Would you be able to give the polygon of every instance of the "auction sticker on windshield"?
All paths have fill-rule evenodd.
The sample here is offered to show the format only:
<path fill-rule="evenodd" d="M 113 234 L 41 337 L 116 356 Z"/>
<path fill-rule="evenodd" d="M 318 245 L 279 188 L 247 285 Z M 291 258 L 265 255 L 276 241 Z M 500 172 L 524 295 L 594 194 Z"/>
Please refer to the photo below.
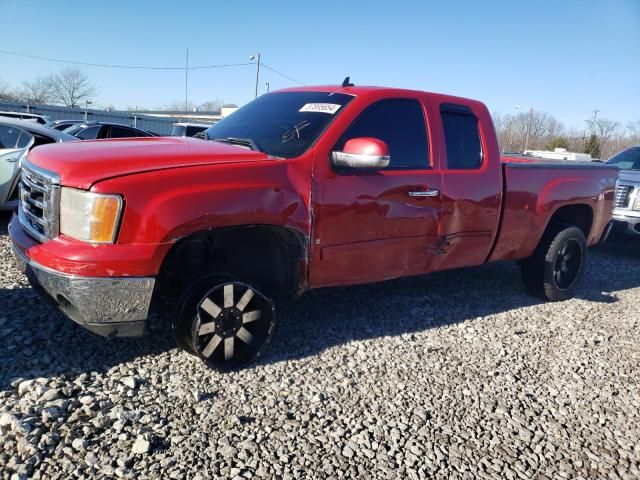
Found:
<path fill-rule="evenodd" d="M 299 112 L 312 112 L 323 113 L 334 114 L 340 109 L 341 105 L 337 104 L 327 103 L 307 103 L 301 108 L 300 108 Z"/>

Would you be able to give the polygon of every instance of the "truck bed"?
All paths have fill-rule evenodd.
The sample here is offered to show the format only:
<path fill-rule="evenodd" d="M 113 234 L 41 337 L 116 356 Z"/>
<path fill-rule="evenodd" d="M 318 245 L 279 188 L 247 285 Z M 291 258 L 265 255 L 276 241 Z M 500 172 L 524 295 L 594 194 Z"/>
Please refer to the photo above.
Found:
<path fill-rule="evenodd" d="M 502 156 L 502 166 L 504 191 L 502 213 L 497 241 L 489 260 L 509 260 L 526 258 L 532 254 L 554 213 L 564 206 L 579 204 L 570 214 L 577 216 L 584 216 L 585 230 L 588 246 L 598 242 L 606 228 L 612 206 L 618 169 L 605 164 L 590 162 L 556 161 L 518 156 Z"/>

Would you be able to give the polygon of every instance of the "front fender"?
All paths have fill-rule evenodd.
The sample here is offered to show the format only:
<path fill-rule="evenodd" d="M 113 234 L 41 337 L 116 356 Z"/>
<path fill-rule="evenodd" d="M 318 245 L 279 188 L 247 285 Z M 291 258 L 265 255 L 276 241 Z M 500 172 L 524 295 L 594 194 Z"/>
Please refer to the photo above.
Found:
<path fill-rule="evenodd" d="M 291 228 L 308 235 L 310 230 L 309 198 L 310 186 L 310 175 L 305 176 L 303 167 L 291 161 L 273 161 L 257 164 L 236 164 L 220 166 L 201 166 L 157 171 L 116 178 L 97 183 L 91 191 L 119 193 L 125 198 L 125 208 L 118 237 L 118 244 L 168 244 L 196 232 L 214 228 L 240 225 L 267 224 Z"/>

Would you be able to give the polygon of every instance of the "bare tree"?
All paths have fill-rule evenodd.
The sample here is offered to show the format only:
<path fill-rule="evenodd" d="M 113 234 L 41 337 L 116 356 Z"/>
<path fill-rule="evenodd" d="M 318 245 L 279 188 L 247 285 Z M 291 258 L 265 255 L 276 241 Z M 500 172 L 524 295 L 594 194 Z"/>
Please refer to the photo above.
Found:
<path fill-rule="evenodd" d="M 32 80 L 23 82 L 22 87 L 21 97 L 30 104 L 45 104 L 53 102 L 56 96 L 55 85 L 55 75 L 47 75 L 45 76 L 39 76 Z"/>
<path fill-rule="evenodd" d="M 636 144 L 640 144 L 640 120 L 628 122 L 626 126 L 626 130 L 630 139 L 630 141 Z"/>
<path fill-rule="evenodd" d="M 621 125 L 616 121 L 604 118 L 598 118 L 594 115 L 594 120 L 588 120 L 587 123 L 591 132 L 597 136 L 600 142 L 601 152 L 602 158 L 609 158 L 613 153 L 610 148 L 607 148 L 609 142 Z"/>
<path fill-rule="evenodd" d="M 83 101 L 88 101 L 96 95 L 96 89 L 90 84 L 87 76 L 78 67 L 67 67 L 54 76 L 54 89 L 56 100 L 68 107 L 74 108 L 78 108 Z"/>
<path fill-rule="evenodd" d="M 501 147 L 501 151 L 510 152 L 521 151 L 527 149 L 543 149 L 553 139 L 562 136 L 564 132 L 564 126 L 552 116 L 545 112 L 541 112 L 532 109 L 515 115 L 508 114 L 503 116 L 497 113 L 493 113 L 494 123 Z"/>
<path fill-rule="evenodd" d="M 211 112 L 215 112 L 220 111 L 221 107 L 225 104 L 224 100 L 219 98 L 215 98 L 215 99 L 204 102 L 200 105 L 199 109 L 203 111 Z"/>
<path fill-rule="evenodd" d="M 175 100 L 169 104 L 165 105 L 162 110 L 174 112 L 185 112 L 185 104 L 184 100 Z M 186 105 L 186 111 L 192 112 L 196 109 L 196 105 L 190 101 Z"/>
<path fill-rule="evenodd" d="M 17 101 L 19 96 L 7 82 L 0 80 L 0 100 L 7 101 Z"/>

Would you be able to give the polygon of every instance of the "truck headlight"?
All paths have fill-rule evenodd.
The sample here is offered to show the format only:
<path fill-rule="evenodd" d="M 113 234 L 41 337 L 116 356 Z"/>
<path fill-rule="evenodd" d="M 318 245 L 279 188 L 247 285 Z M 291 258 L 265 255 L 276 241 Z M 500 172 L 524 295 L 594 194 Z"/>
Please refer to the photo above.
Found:
<path fill-rule="evenodd" d="M 60 232 L 76 239 L 92 243 L 114 243 L 123 203 L 121 196 L 113 194 L 100 194 L 72 188 L 65 187 L 61 188 L 60 206 Z"/>

